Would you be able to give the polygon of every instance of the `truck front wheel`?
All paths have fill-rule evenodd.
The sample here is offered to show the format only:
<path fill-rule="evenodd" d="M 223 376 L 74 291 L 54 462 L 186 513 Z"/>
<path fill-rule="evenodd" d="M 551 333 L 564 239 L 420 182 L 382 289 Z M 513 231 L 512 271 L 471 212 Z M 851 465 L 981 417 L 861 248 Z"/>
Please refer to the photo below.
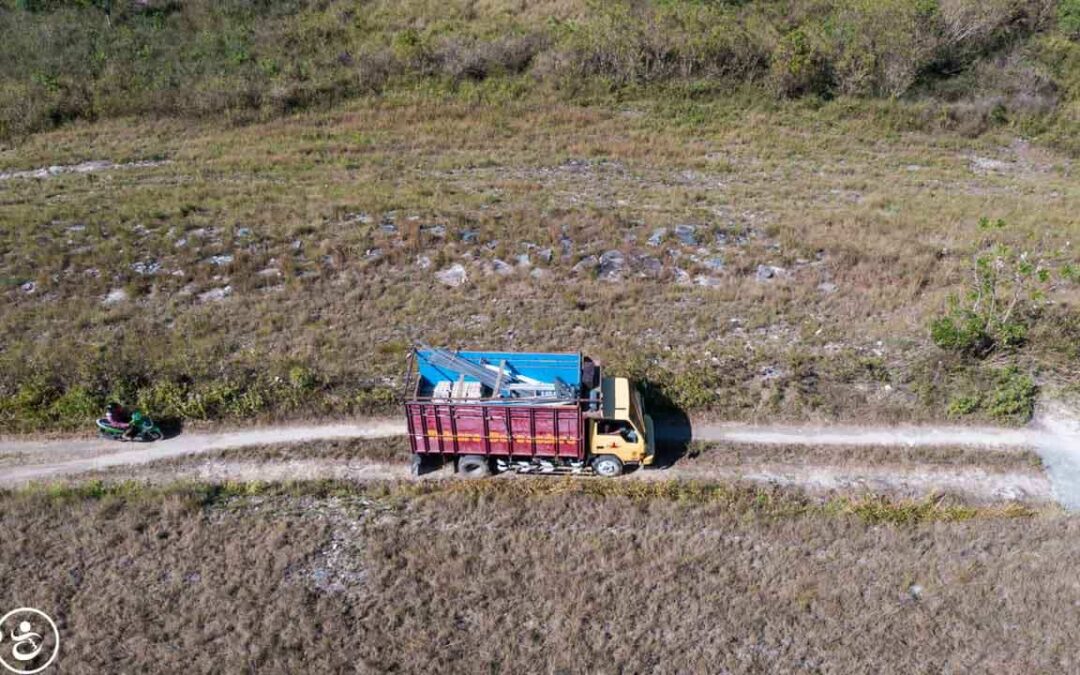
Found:
<path fill-rule="evenodd" d="M 620 459 L 612 455 L 600 455 L 593 459 L 592 463 L 592 467 L 596 475 L 604 477 L 615 477 L 623 474 L 623 464 Z"/>
<path fill-rule="evenodd" d="M 477 478 L 489 476 L 491 473 L 491 468 L 490 463 L 486 457 L 475 455 L 464 455 L 459 458 L 457 467 L 458 473 L 468 478 Z"/>

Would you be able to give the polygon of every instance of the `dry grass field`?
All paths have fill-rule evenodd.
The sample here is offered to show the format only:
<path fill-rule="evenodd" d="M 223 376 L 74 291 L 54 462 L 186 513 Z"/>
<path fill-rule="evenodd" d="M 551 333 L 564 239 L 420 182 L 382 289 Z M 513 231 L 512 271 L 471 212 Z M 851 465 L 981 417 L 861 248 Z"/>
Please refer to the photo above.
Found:
<path fill-rule="evenodd" d="M 1078 230 L 1073 159 L 1001 132 L 970 139 L 903 129 L 890 112 L 865 104 L 763 106 L 736 102 L 688 103 L 683 110 L 646 101 L 610 109 L 551 103 L 490 104 L 407 98 L 359 101 L 333 113 L 315 113 L 239 128 L 124 119 L 39 135 L 0 154 L 0 165 L 18 169 L 99 159 L 163 163 L 0 181 L 0 275 L 8 281 L 0 295 L 4 413 L 10 430 L 84 424 L 107 394 L 186 419 L 363 412 L 391 400 L 411 341 L 512 349 L 583 350 L 652 383 L 653 402 L 740 419 L 939 419 L 948 411 L 976 418 L 1024 419 L 1032 393 L 1020 378 L 1032 375 L 1051 389 L 1069 383 L 1076 364 L 1076 283 L 1054 276 L 1039 303 L 1025 347 L 976 360 L 943 350 L 930 342 L 929 320 L 945 310 L 949 294 L 964 294 L 974 255 L 990 238 L 1003 239 L 1041 261 L 1068 262 Z M 1008 222 L 991 236 L 977 226 L 983 216 Z"/>
<path fill-rule="evenodd" d="M 0 490 L 0 609 L 35 606 L 56 618 L 63 640 L 57 672 L 453 673 L 1026 673 L 1080 672 L 1080 520 L 1054 504 L 1076 505 L 1073 414 L 1049 404 L 1006 445 L 999 427 L 966 435 L 920 428 L 936 445 L 897 445 L 908 429 L 873 436 L 892 446 L 824 444 L 799 446 L 693 442 L 618 480 L 506 477 L 456 481 L 445 467 L 408 480 L 405 437 L 222 448 L 206 430 L 252 425 L 274 440 L 289 420 L 319 423 L 399 411 L 405 357 L 416 342 L 455 348 L 584 352 L 639 383 L 658 426 L 721 421 L 862 426 L 940 422 L 1023 426 L 1041 401 L 1080 399 L 1080 181 L 1080 0 L 364 0 L 0 0 L 0 437 L 46 434 L 59 442 L 5 444 L 0 469 L 5 486 L 49 475 L 57 482 Z M 141 409 L 181 437 L 131 451 L 78 441 L 110 399 Z"/>
<path fill-rule="evenodd" d="M 692 1 L 586 3 L 581 0 L 458 2 L 133 2 L 6 1 L 0 3 L 0 417 L 5 433 L 83 428 L 109 397 L 185 421 L 343 415 L 387 408 L 394 397 L 406 350 L 414 342 L 527 350 L 580 350 L 646 382 L 651 405 L 733 419 L 870 420 L 978 419 L 1013 425 L 1029 419 L 1036 394 L 1075 387 L 1078 336 L 1076 131 L 1080 98 L 1080 4 L 1075 0 L 701 3 Z"/>
<path fill-rule="evenodd" d="M 2 606 L 28 604 L 52 609 L 66 638 L 60 662 L 63 672 L 295 671 L 600 672 L 1066 672 L 1077 669 L 1074 573 L 1080 559 L 1076 519 L 1050 511 L 944 503 L 846 499 L 812 500 L 795 493 L 701 484 L 539 480 L 353 487 L 343 484 L 179 486 L 155 490 L 127 485 L 4 494 L 0 514 L 6 553 L 0 561 Z"/>

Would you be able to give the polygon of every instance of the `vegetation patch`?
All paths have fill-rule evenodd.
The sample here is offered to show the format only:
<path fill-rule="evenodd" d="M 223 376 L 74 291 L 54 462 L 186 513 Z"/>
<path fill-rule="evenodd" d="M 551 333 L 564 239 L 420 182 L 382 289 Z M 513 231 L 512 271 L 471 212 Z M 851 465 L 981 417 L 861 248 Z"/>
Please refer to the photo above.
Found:
<path fill-rule="evenodd" d="M 573 478 L 522 478 L 514 480 L 393 482 L 360 484 L 333 480 L 274 482 L 257 481 L 210 483 L 179 482 L 162 486 L 132 480 L 106 481 L 98 479 L 68 483 L 36 483 L 4 494 L 9 498 L 49 499 L 64 502 L 87 499 L 135 500 L 173 497 L 206 507 L 240 497 L 328 497 L 355 496 L 388 500 L 401 504 L 402 500 L 460 498 L 475 502 L 506 502 L 548 498 L 617 499 L 641 504 L 657 500 L 690 505 L 716 505 L 737 514 L 754 514 L 767 517 L 807 517 L 827 514 L 837 516 L 853 515 L 869 522 L 909 523 L 958 520 L 979 517 L 1012 517 L 1036 515 L 1036 511 L 1017 505 L 968 506 L 936 498 L 921 500 L 895 500 L 884 497 L 832 497 L 823 501 L 808 497 L 797 491 L 774 488 L 757 488 L 736 483 L 714 483 L 698 481 L 620 481 Z"/>
<path fill-rule="evenodd" d="M 1074 1 L 1018 0 L 988 4 L 967 0 L 948 2 L 802 2 L 706 3 L 689 0 L 642 2 L 536 2 L 525 11 L 506 1 L 478 8 L 467 2 L 446 2 L 437 9 L 417 0 L 367 3 L 293 1 L 268 5 L 239 2 L 59 2 L 8 0 L 0 6 L 0 92 L 0 134 L 11 137 L 76 120 L 138 114 L 261 119 L 370 94 L 420 89 L 488 98 L 516 98 L 549 91 L 564 99 L 606 98 L 676 83 L 695 96 L 725 95 L 744 86 L 780 98 L 911 97 L 934 101 L 938 110 L 918 117 L 979 132 L 992 125 L 1022 123 L 1065 141 L 1071 118 L 1066 109 L 1078 94 L 1073 80 L 1054 66 L 1060 54 L 1076 55 L 1077 12 Z"/>

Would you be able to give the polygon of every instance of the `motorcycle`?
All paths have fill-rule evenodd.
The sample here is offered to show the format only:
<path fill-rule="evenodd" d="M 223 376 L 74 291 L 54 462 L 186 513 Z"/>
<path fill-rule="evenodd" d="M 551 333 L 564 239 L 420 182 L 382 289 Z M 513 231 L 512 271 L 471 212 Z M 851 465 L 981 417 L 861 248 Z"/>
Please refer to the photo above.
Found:
<path fill-rule="evenodd" d="M 143 442 L 150 442 L 160 440 L 164 437 L 160 429 L 149 417 L 135 413 L 132 417 L 131 425 L 135 426 L 137 430 L 132 437 L 126 436 L 129 429 L 112 426 L 106 418 L 97 419 L 97 424 L 100 436 L 112 440 L 127 441 L 131 440 Z"/>

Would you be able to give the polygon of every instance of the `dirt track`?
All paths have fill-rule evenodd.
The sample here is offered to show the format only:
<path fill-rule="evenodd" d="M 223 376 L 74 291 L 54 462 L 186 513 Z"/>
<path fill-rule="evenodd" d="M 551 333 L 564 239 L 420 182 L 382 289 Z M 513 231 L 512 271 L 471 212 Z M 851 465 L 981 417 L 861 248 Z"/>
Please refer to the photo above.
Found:
<path fill-rule="evenodd" d="M 1036 472 L 987 472 L 975 467 L 934 467 L 899 469 L 852 464 L 841 466 L 807 466 L 768 462 L 752 467 L 711 467 L 704 469 L 676 465 L 663 471 L 637 472 L 637 478 L 738 479 L 818 489 L 857 489 L 919 494 L 941 491 L 965 493 L 977 498 L 1055 500 L 1070 509 L 1080 510 L 1080 424 L 1058 407 L 1044 409 L 1031 426 L 1022 430 L 947 426 L 882 428 L 763 426 L 694 424 L 689 434 L 694 440 L 796 446 L 960 446 L 1001 450 L 1034 448 L 1043 459 L 1047 475 Z M 240 447 L 332 439 L 388 437 L 405 434 L 404 424 L 394 419 L 368 419 L 345 424 L 269 427 L 208 434 L 185 434 L 153 444 L 124 444 L 101 440 L 0 441 L 0 485 L 11 486 L 119 467 L 133 467 L 156 461 Z M 321 478 L 380 479 L 408 477 L 403 465 L 314 460 L 262 463 L 213 462 L 171 470 L 160 478 L 249 479 Z"/>
<path fill-rule="evenodd" d="M 158 460 L 246 446 L 303 442 L 320 439 L 351 438 L 377 438 L 404 434 L 404 428 L 401 422 L 381 419 L 371 419 L 355 423 L 315 426 L 270 427 L 210 434 L 186 434 L 154 443 L 123 443 L 107 440 L 0 441 L 0 456 L 11 456 L 0 476 L 0 485 L 12 485 L 120 466 L 144 464 Z"/>

